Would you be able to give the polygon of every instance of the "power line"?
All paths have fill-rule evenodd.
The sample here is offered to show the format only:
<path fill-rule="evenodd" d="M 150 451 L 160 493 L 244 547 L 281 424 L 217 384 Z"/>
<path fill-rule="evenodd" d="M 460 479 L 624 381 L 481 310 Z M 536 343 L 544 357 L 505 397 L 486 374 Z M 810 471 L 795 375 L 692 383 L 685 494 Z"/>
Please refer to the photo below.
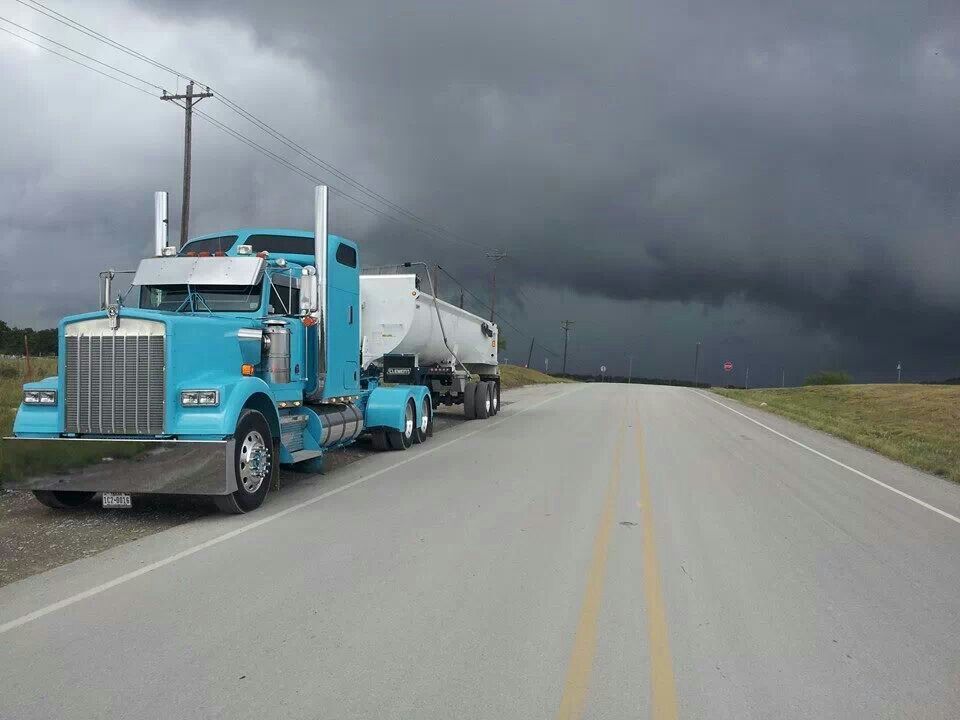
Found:
<path fill-rule="evenodd" d="M 105 43 L 118 50 L 150 64 L 159 69 L 169 72 L 178 77 L 190 79 L 188 76 L 160 62 L 124 45 L 93 29 L 35 0 L 15 0 L 20 4 L 28 8 L 101 42 Z"/>
<path fill-rule="evenodd" d="M 79 51 L 41 34 L 34 31 L 29 28 L 4 17 L 0 16 L 0 20 L 54 45 L 58 46 L 100 65 L 108 68 L 125 76 L 143 83 L 159 90 L 164 91 L 163 87 L 138 77 L 119 68 L 99 60 L 91 56 Z"/>
<path fill-rule="evenodd" d="M 243 117 L 263 131 L 318 166 L 364 193 L 431 231 L 422 233 L 436 239 L 450 240 L 469 245 L 484 251 L 486 247 L 457 235 L 443 226 L 429 221 L 387 198 L 319 157 L 257 117 L 229 98 L 217 92 L 217 98 L 229 108 Z M 173 74 L 178 77 L 192 80 L 191 75 L 181 72 L 119 42 L 45 5 L 37 0 L 15 0 L 20 4 L 140 60 Z"/>
<path fill-rule="evenodd" d="M 318 166 L 371 197 L 375 198 L 384 204 L 414 221 L 438 233 L 442 239 L 449 239 L 481 249 L 486 251 L 486 247 L 457 235 L 445 227 L 429 221 L 399 205 L 331 164 L 321 159 L 309 150 L 305 148 L 223 95 L 217 95 L 218 99 L 229 108 L 274 138 Z"/>
<path fill-rule="evenodd" d="M 12 36 L 37 47 L 99 74 L 103 76 L 111 79 L 154 98 L 156 97 L 153 93 L 141 87 L 135 85 L 80 61 L 74 58 L 22 36 L 6 28 L 0 27 L 0 31 L 4 32 Z"/>

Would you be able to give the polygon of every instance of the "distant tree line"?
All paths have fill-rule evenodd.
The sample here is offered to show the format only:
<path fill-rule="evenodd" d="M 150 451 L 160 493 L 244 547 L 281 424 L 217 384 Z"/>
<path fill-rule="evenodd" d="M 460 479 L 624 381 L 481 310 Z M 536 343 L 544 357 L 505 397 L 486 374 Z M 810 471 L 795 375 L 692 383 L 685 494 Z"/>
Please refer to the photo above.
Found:
<path fill-rule="evenodd" d="M 12 327 L 0 320 L 0 355 L 23 355 L 25 350 L 24 336 L 26 336 L 30 354 L 35 356 L 46 355 L 56 355 L 58 348 L 57 329 L 35 330 L 31 328 L 22 328 Z"/>

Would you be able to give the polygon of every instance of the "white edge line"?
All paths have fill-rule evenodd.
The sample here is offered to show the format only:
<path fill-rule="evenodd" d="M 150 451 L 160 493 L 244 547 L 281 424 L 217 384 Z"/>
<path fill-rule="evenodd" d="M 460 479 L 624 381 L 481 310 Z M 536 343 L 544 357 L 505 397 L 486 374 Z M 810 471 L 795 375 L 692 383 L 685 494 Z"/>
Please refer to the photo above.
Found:
<path fill-rule="evenodd" d="M 693 392 L 718 405 L 740 416 L 782 438 L 879 486 L 913 502 L 960 525 L 960 518 L 892 486 L 885 483 L 865 473 L 819 451 L 772 428 L 761 422 L 698 390 L 693 390 Z"/>
<path fill-rule="evenodd" d="M 485 423 L 480 427 L 443 443 L 429 447 L 400 461 L 336 488 L 225 533 L 128 573 L 7 622 L 0 625 L 0 635 L 113 588 L 214 546 L 359 485 L 479 433 L 485 431 L 554 400 L 570 395 L 584 386 L 580 385 L 572 390 L 552 396 L 501 419 Z"/>

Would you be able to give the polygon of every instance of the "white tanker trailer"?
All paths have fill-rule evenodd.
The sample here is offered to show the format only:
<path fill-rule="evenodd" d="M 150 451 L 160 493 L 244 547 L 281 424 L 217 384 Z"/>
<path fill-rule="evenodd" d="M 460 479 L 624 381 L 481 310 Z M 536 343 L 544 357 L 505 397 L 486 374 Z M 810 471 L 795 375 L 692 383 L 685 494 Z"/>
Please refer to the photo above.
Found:
<path fill-rule="evenodd" d="M 498 412 L 500 401 L 500 381 L 497 354 L 498 329 L 495 324 L 419 290 L 416 274 L 360 275 L 362 362 L 366 374 L 382 376 L 382 381 L 426 386 L 430 388 L 434 406 L 463 404 L 466 418 L 485 418 Z M 479 381 L 472 381 L 471 375 L 479 375 Z"/>

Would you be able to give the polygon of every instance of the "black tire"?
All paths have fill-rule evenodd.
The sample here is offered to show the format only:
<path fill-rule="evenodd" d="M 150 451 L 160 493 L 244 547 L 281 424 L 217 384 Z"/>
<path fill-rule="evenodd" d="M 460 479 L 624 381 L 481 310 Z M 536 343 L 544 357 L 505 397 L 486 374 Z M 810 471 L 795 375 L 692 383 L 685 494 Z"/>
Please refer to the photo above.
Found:
<path fill-rule="evenodd" d="M 260 412 L 253 410 L 245 410 L 240 416 L 235 433 L 235 441 L 234 468 L 238 489 L 231 494 L 223 496 L 214 496 L 215 503 L 222 512 L 233 514 L 242 514 L 256 509 L 262 504 L 278 469 L 279 458 L 274 446 L 273 438 L 267 421 Z"/>
<path fill-rule="evenodd" d="M 492 394 L 491 383 L 483 381 L 478 384 L 476 395 L 475 405 L 476 417 L 479 419 L 486 419 L 490 417 L 492 408 Z"/>
<path fill-rule="evenodd" d="M 432 435 L 432 424 L 433 420 L 432 413 L 432 407 L 429 394 L 425 396 L 421 404 L 421 415 L 420 420 L 415 429 L 413 439 L 414 443 L 419 444 L 426 442 L 427 438 Z"/>
<path fill-rule="evenodd" d="M 41 504 L 54 509 L 76 509 L 81 507 L 91 501 L 97 492 L 85 491 L 32 491 L 35 497 Z"/>
<path fill-rule="evenodd" d="M 391 449 L 387 438 L 386 432 L 382 430 L 374 430 L 370 435 L 373 448 L 377 451 L 387 451 Z"/>
<path fill-rule="evenodd" d="M 500 408 L 500 383 L 495 381 L 489 381 L 491 385 L 492 397 L 492 415 L 498 415 Z"/>
<path fill-rule="evenodd" d="M 471 382 L 466 383 L 463 396 L 464 416 L 469 420 L 477 418 L 476 409 L 476 394 L 479 383 Z"/>
<path fill-rule="evenodd" d="M 416 427 L 416 415 L 415 406 L 412 400 L 407 402 L 405 409 L 404 426 L 404 431 L 387 430 L 386 434 L 389 445 L 394 450 L 406 450 L 413 444 Z"/>

